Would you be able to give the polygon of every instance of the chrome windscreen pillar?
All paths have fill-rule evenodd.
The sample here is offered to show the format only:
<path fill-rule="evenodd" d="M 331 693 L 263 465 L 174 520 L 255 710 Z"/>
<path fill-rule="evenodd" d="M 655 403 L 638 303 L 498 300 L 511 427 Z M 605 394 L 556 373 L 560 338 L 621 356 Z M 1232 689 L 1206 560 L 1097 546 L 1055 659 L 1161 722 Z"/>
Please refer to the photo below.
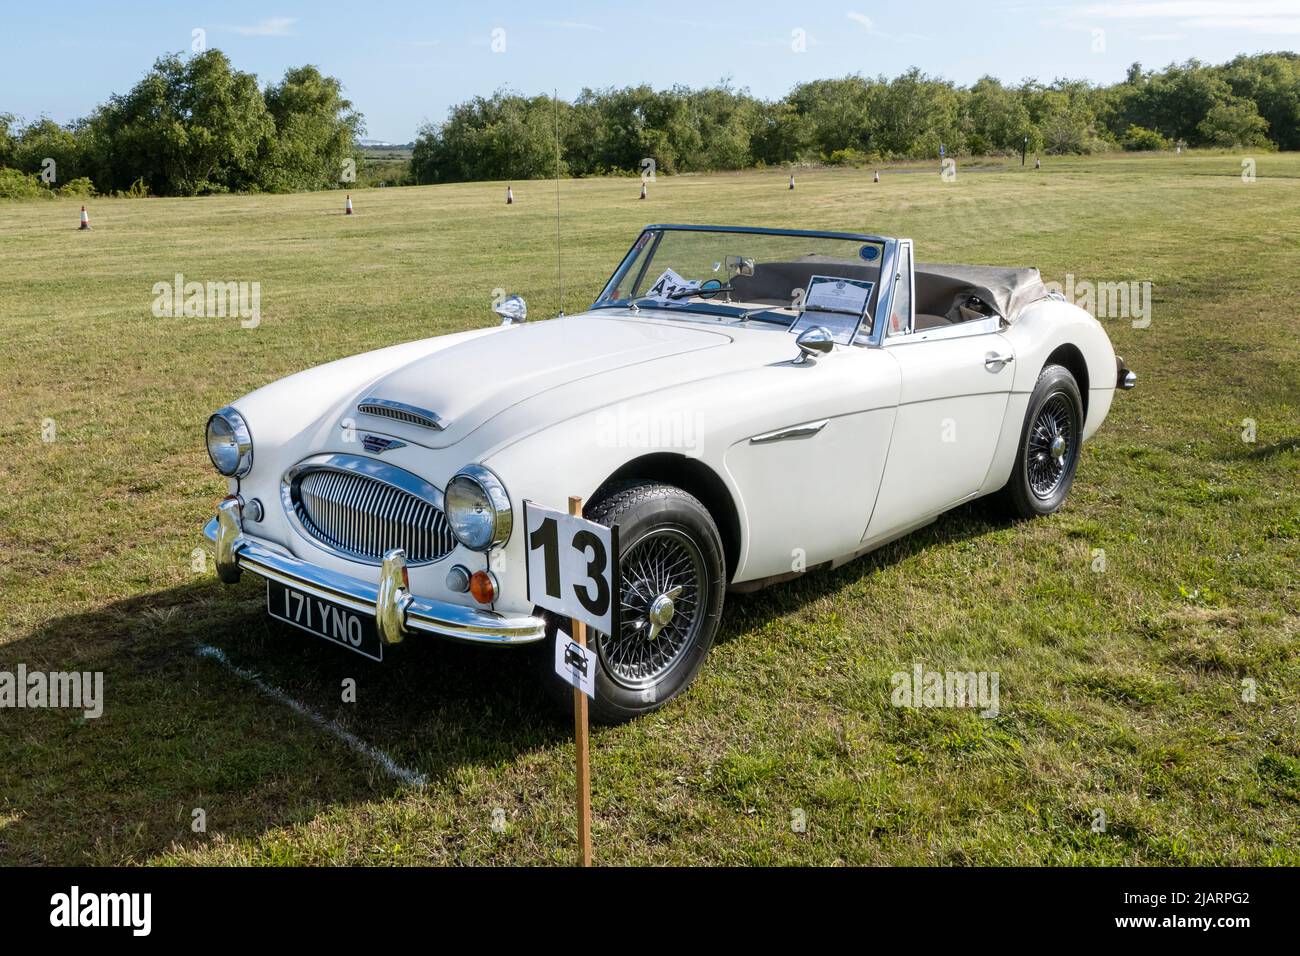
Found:
<path fill-rule="evenodd" d="M 381 640 L 386 644 L 392 645 L 401 642 L 406 633 L 406 610 L 412 599 L 409 590 L 405 550 L 395 547 L 384 554 L 380 575 L 376 608 L 376 622 Z"/>

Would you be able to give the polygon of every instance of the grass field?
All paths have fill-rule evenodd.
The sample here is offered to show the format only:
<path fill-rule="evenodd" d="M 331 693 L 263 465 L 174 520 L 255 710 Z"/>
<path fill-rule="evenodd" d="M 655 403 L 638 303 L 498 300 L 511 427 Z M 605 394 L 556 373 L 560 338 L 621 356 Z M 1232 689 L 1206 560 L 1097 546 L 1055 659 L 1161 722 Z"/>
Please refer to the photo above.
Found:
<path fill-rule="evenodd" d="M 803 171 L 792 193 L 782 172 L 661 178 L 640 203 L 635 179 L 561 184 L 565 309 L 586 305 L 646 221 L 715 222 L 861 230 L 914 237 L 922 260 L 1037 265 L 1047 278 L 1153 282 L 1151 327 L 1109 320 L 1108 333 L 1140 377 L 1086 451 L 1066 510 L 1048 520 L 1012 524 L 977 503 L 855 563 L 727 603 L 720 641 L 692 691 L 649 719 L 593 733 L 595 858 L 602 864 L 1300 863 L 1300 655 L 1297 651 L 1300 488 L 1300 154 L 1258 156 L 1257 182 L 1244 183 L 1237 155 L 1049 161 L 1042 170 L 889 173 L 875 186 L 868 171 Z M 0 205 L 0 670 L 103 670 L 106 712 L 97 720 L 58 710 L 0 710 L 0 863 L 560 864 L 574 861 L 572 724 L 551 716 L 522 656 L 411 640 L 381 668 L 266 621 L 257 578 L 228 589 L 191 565 L 200 530 L 224 490 L 203 453 L 202 424 L 214 408 L 284 374 L 362 350 L 490 323 L 493 288 L 524 294 L 538 319 L 557 311 L 555 183 L 514 183 L 516 204 L 504 206 L 504 183 L 355 191 L 356 216 L 342 216 L 343 194 L 90 202 L 93 231 L 77 231 L 77 202 Z M 890 675 L 914 667 L 999 672 L 1002 716 L 890 706 Z M 261 327 L 243 330 L 236 319 L 154 318 L 152 286 L 179 273 L 192 280 L 261 282 Z M 411 787 L 207 656 L 206 644 L 427 779 Z M 346 677 L 358 681 L 358 703 L 340 701 Z M 194 809 L 206 811 L 207 832 L 191 831 Z"/>

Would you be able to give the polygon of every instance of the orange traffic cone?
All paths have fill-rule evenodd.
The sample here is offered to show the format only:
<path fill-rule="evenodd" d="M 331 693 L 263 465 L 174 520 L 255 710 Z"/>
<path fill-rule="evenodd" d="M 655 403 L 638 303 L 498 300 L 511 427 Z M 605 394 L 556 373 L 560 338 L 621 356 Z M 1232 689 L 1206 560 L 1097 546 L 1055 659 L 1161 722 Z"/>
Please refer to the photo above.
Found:
<path fill-rule="evenodd" d="M 353 215 L 353 208 L 349 193 L 346 199 L 345 210 L 345 215 Z"/>
<path fill-rule="evenodd" d="M 514 200 L 511 186 L 508 186 L 506 196 L 506 205 L 513 204 Z"/>
<path fill-rule="evenodd" d="M 91 229 L 89 217 L 85 206 L 82 204 L 80 215 L 80 230 L 87 230 Z"/>
<path fill-rule="evenodd" d="M 644 201 L 647 197 L 647 187 L 645 182 L 643 180 L 641 187 L 639 199 Z"/>
<path fill-rule="evenodd" d="M 795 181 L 793 173 L 789 180 L 789 187 L 788 185 L 789 190 L 795 190 Z"/>

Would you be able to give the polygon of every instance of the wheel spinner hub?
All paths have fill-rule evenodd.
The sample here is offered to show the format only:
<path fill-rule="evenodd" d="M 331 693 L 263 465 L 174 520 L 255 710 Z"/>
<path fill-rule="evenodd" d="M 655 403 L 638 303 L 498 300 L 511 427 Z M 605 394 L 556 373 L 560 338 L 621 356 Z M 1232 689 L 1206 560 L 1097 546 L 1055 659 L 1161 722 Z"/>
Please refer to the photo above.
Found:
<path fill-rule="evenodd" d="M 656 638 L 661 630 L 672 622 L 675 611 L 674 598 L 681 595 L 683 588 L 679 585 L 668 592 L 658 595 L 651 604 L 647 615 L 650 625 L 647 637 L 652 640 Z"/>

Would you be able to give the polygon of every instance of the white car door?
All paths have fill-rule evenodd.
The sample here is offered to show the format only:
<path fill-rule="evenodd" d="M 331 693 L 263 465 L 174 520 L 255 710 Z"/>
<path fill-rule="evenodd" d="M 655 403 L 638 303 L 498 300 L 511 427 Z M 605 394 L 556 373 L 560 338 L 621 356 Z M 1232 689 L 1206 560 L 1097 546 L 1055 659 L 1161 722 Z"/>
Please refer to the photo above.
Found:
<path fill-rule="evenodd" d="M 730 445 L 724 463 L 738 488 L 748 516 L 747 547 L 738 568 L 737 580 L 748 580 L 797 572 L 856 551 L 870 518 L 884 468 L 900 390 L 896 363 L 881 349 L 855 346 L 836 350 L 802 366 L 781 362 L 759 371 L 751 381 L 755 407 L 783 407 L 761 429 Z M 801 394 L 790 391 L 792 382 L 799 382 Z M 745 395 L 734 395 L 738 403 L 749 403 Z"/>
<path fill-rule="evenodd" d="M 911 245 L 906 242 L 901 257 L 893 320 L 882 347 L 898 362 L 901 380 L 900 399 L 880 491 L 864 540 L 880 538 L 951 507 L 975 495 L 984 483 L 1004 422 L 1014 375 L 1014 348 L 1000 332 L 997 318 L 938 329 L 914 330 Z"/>

